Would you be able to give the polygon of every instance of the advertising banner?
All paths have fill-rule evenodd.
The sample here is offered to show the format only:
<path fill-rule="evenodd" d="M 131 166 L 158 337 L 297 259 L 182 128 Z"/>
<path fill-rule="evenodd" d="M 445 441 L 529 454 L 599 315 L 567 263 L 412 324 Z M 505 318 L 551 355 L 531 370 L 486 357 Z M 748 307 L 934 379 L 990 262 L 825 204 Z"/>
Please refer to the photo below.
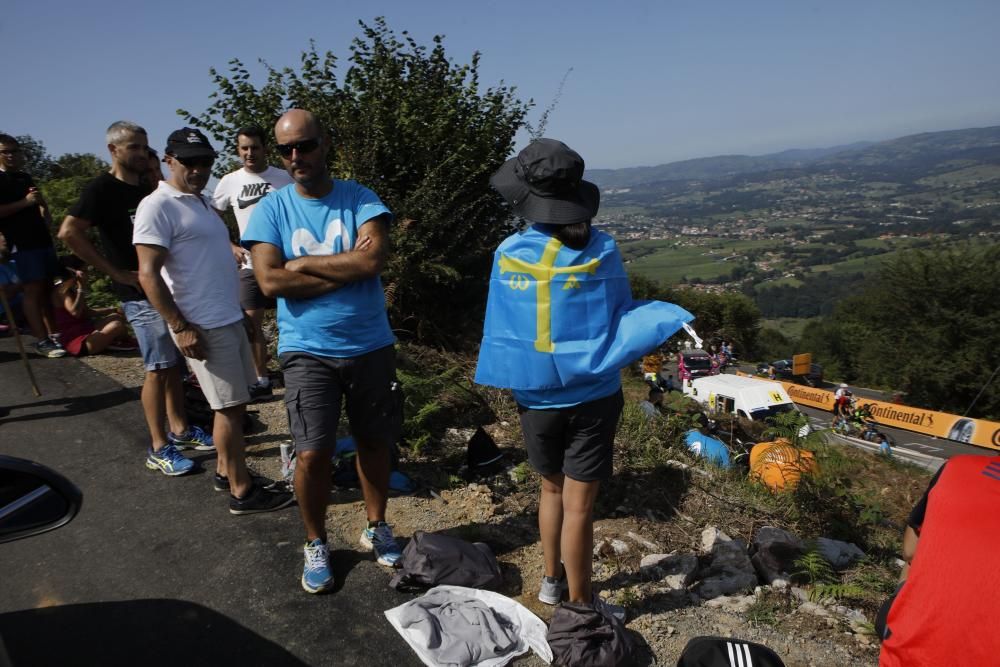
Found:
<path fill-rule="evenodd" d="M 963 417 L 953 414 L 922 409 L 856 395 L 857 404 L 870 404 L 873 417 L 877 423 L 888 426 L 993 449 L 1000 450 L 1000 422 Z M 834 392 L 777 380 L 769 380 L 780 382 L 795 403 L 832 412 L 834 400 Z M 738 373 L 750 377 L 755 376 Z"/>

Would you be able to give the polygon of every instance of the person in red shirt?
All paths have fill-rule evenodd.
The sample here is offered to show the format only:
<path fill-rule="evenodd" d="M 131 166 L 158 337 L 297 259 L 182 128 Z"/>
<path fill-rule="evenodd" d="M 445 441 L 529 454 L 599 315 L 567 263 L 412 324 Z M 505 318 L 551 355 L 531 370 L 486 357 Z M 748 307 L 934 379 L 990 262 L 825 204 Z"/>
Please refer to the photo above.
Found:
<path fill-rule="evenodd" d="M 932 479 L 927 491 L 910 514 L 903 541 L 904 566 L 899 590 L 883 607 L 875 622 L 882 639 L 879 667 L 938 667 L 946 665 L 1000 665 L 1000 635 L 994 629 L 1000 610 L 1000 511 L 1000 456 L 963 455 L 951 458 Z"/>

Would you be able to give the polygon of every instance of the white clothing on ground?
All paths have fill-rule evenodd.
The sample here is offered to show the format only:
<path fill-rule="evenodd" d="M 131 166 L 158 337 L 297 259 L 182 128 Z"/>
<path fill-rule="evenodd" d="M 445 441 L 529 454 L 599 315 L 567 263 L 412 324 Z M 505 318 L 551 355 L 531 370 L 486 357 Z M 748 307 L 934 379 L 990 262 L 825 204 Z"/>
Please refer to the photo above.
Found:
<path fill-rule="evenodd" d="M 466 587 L 443 585 L 431 589 L 422 596 L 384 612 L 388 620 L 424 663 L 430 667 L 452 666 L 501 667 L 531 649 L 548 665 L 553 657 L 546 638 L 547 628 L 544 622 L 519 603 L 498 593 Z"/>

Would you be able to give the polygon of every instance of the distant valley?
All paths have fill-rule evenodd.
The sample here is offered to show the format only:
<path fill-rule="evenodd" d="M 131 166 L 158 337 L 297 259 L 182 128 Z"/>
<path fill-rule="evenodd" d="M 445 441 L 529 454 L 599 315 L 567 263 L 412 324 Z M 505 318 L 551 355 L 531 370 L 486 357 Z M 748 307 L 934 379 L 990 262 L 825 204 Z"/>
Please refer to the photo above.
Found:
<path fill-rule="evenodd" d="M 1000 237 L 1000 126 L 912 135 L 888 141 L 810 150 L 791 150 L 763 156 L 717 156 L 648 167 L 588 171 L 586 177 L 602 188 L 602 204 L 598 222 L 619 240 L 629 270 L 670 285 L 683 283 L 702 290 L 742 291 L 755 299 L 766 317 L 809 317 L 829 311 L 842 291 L 846 295 L 886 258 L 902 249 L 970 240 L 979 243 L 995 243 Z"/>

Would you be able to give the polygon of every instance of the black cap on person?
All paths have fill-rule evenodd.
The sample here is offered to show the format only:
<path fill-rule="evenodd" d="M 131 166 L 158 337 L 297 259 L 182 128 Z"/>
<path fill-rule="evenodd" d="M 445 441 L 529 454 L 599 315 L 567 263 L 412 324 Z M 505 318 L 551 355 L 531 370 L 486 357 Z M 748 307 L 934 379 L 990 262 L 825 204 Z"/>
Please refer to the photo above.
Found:
<path fill-rule="evenodd" d="M 197 129 L 186 127 L 171 133 L 168 138 L 165 153 L 179 158 L 210 157 L 214 158 L 218 156 L 204 134 Z"/>

